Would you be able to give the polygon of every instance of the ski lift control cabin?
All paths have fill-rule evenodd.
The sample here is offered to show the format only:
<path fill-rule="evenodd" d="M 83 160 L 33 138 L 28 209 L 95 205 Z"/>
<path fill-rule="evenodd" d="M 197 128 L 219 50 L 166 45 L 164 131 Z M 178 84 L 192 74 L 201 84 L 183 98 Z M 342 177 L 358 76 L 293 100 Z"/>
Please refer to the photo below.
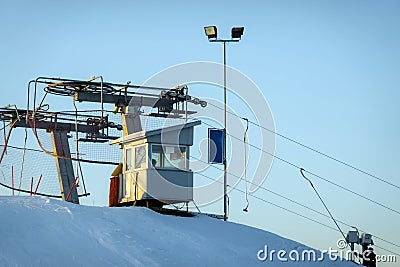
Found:
<path fill-rule="evenodd" d="M 202 123 L 199 121 L 172 126 L 154 130 L 135 132 L 110 142 L 111 145 L 119 145 L 123 152 L 122 161 L 118 177 L 118 185 L 115 189 L 118 193 L 114 192 L 118 205 L 133 205 L 153 207 L 161 207 L 166 204 L 169 204 L 189 202 L 193 200 L 193 173 L 189 167 L 189 162 L 190 148 L 193 144 L 194 127 Z"/>

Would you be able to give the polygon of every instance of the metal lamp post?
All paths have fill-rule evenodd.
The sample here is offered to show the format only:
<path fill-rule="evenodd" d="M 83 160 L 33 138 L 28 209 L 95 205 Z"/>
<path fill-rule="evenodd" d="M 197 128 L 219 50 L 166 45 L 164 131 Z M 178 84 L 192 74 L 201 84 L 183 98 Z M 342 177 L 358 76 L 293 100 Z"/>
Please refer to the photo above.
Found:
<path fill-rule="evenodd" d="M 231 39 L 217 39 L 217 26 L 204 26 L 205 33 L 208 38 L 209 42 L 219 42 L 223 43 L 223 53 L 224 75 L 224 143 L 223 154 L 224 176 L 224 221 L 228 220 L 227 219 L 228 206 L 227 203 L 227 172 L 226 151 L 226 143 L 227 115 L 227 101 L 226 78 L 226 42 L 238 42 L 240 41 L 244 31 L 244 27 L 233 27 L 231 31 Z"/>

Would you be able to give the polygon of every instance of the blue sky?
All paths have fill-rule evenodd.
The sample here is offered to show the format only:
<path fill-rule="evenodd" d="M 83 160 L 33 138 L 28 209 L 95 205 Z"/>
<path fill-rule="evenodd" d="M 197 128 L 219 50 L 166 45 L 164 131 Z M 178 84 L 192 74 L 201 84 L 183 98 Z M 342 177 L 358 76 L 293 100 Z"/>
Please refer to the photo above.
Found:
<path fill-rule="evenodd" d="M 203 1 L 189 4 L 185 1 L 59 1 L 16 1 L 0 2 L 0 85 L 2 106 L 12 102 L 22 107 L 26 102 L 26 86 L 28 81 L 42 75 L 84 79 L 96 75 L 103 75 L 106 81 L 122 82 L 130 80 L 135 84 L 141 84 L 154 74 L 170 66 L 186 62 L 199 61 L 222 62 L 222 46 L 208 43 L 203 30 L 205 25 L 217 25 L 220 37 L 229 37 L 231 26 L 245 26 L 245 32 L 240 44 L 228 44 L 228 64 L 249 76 L 262 91 L 270 106 L 278 132 L 379 176 L 395 184 L 399 184 L 398 165 L 400 147 L 399 136 L 400 32 L 400 3 L 395 1 L 255 1 L 250 3 L 242 1 L 217 2 Z M 334 245 L 340 234 L 251 198 L 249 214 L 243 214 L 244 199 L 242 193 L 231 193 L 231 220 L 265 229 L 321 249 Z M 395 209 L 400 211 L 399 191 L 277 137 L 276 148 L 277 155 Z M 335 217 L 397 243 L 400 236 L 397 231 L 400 216 L 310 176 Z M 323 212 L 323 208 L 312 190 L 294 168 L 276 160 L 263 186 Z M 103 174 L 90 167 L 97 180 L 91 182 L 95 197 L 87 204 L 106 205 L 108 177 L 99 178 Z M 260 189 L 255 195 L 294 210 L 334 227 L 330 220 L 301 209 Z M 197 93 L 222 99 L 222 91 L 218 96 L 212 87 Z M 203 209 L 220 214 L 223 205 L 219 202 Z M 399 248 L 383 243 L 378 244 L 400 254 Z M 196 94 L 196 86 L 191 92 Z"/>

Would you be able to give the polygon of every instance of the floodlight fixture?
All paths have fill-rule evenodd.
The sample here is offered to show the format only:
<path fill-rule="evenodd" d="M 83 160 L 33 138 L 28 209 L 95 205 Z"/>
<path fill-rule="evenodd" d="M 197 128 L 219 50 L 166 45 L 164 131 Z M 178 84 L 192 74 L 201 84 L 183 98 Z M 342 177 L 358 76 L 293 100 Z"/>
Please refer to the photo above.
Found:
<path fill-rule="evenodd" d="M 242 34 L 243 36 L 244 31 L 244 27 L 233 27 L 231 33 L 232 40 L 233 39 L 241 39 Z"/>
<path fill-rule="evenodd" d="M 208 39 L 216 39 L 217 37 L 217 27 L 215 26 L 207 26 L 205 27 L 204 28 L 206 36 L 207 34 Z"/>

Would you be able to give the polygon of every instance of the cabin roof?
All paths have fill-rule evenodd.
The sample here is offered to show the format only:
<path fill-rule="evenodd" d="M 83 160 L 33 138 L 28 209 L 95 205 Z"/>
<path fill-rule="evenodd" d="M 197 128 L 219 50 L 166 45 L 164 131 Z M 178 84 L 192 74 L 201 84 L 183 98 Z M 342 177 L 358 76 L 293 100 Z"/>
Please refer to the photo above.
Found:
<path fill-rule="evenodd" d="M 158 135 L 161 135 L 161 133 L 165 133 L 175 131 L 182 130 L 186 128 L 191 128 L 193 127 L 201 124 L 201 120 L 195 120 L 197 121 L 190 122 L 188 123 L 175 125 L 158 129 L 147 131 L 141 131 L 129 134 L 130 135 L 124 136 L 123 136 L 115 140 L 110 141 L 109 143 L 110 145 L 121 144 L 129 143 L 135 141 L 141 140 L 150 137 Z"/>

